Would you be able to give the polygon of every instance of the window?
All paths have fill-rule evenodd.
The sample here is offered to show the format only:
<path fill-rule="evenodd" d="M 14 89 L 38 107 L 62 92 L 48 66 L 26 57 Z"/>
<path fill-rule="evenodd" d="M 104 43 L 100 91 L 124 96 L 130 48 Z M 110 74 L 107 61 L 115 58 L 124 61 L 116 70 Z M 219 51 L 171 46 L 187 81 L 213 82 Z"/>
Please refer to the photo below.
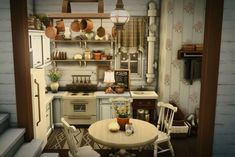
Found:
<path fill-rule="evenodd" d="M 143 70 L 144 58 L 142 53 L 131 53 L 131 54 L 120 52 L 116 58 L 117 67 L 115 68 L 122 69 L 129 69 L 130 71 L 131 79 L 142 79 L 143 75 Z"/>
<path fill-rule="evenodd" d="M 145 48 L 146 28 L 148 27 L 144 26 L 147 24 L 144 17 L 134 17 L 130 18 L 129 22 L 125 24 L 123 30 L 118 32 L 117 43 L 117 52 L 118 50 L 115 60 L 116 68 L 125 69 L 129 69 L 130 71 L 131 79 L 142 79 L 144 75 L 143 76 L 144 66 L 144 58 Z"/>

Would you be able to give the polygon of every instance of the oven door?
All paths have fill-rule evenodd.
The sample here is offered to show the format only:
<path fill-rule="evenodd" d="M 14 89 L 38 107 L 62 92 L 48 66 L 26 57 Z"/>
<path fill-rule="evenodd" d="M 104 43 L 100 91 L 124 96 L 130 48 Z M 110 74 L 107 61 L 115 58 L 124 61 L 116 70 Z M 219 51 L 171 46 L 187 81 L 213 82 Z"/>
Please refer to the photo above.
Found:
<path fill-rule="evenodd" d="M 95 100 L 64 100 L 63 103 L 63 114 L 64 116 L 68 116 L 70 118 L 86 119 L 90 119 L 92 116 L 96 116 L 96 105 Z"/>

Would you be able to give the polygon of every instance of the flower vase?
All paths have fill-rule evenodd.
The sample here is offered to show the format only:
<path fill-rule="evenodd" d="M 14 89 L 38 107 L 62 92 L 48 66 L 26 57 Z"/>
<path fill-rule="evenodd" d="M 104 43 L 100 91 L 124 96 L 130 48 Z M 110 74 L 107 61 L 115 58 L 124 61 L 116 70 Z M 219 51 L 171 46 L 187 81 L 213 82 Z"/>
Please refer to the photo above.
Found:
<path fill-rule="evenodd" d="M 58 92 L 59 84 L 58 82 L 52 82 L 50 85 L 51 90 L 53 93 L 57 93 Z"/>
<path fill-rule="evenodd" d="M 120 128 L 120 130 L 125 131 L 125 125 L 129 123 L 129 118 L 123 118 L 117 117 L 117 123 L 119 124 Z"/>

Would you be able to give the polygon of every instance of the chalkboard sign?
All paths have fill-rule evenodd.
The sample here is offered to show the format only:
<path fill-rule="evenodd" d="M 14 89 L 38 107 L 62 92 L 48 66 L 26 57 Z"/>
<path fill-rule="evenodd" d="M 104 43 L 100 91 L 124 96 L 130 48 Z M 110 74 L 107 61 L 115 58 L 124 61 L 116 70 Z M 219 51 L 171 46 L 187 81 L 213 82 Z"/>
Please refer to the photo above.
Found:
<path fill-rule="evenodd" d="M 130 83 L 129 82 L 129 70 L 125 70 L 121 69 L 120 70 L 116 70 L 114 71 L 115 79 L 115 84 L 119 84 L 120 83 L 124 84 L 126 90 L 129 90 Z"/>

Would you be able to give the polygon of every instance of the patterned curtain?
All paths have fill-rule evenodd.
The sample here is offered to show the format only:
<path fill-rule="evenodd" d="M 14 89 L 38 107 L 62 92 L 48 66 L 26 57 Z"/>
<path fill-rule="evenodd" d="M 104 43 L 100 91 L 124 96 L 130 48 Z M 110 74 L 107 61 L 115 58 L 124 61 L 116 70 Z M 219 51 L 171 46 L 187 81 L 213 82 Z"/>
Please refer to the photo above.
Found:
<path fill-rule="evenodd" d="M 139 52 L 143 53 L 144 51 L 145 30 L 145 19 L 144 17 L 140 17 L 136 18 L 132 17 L 134 18 L 130 18 L 129 22 L 124 25 L 124 29 L 120 32 L 119 37 L 119 47 L 118 45 L 119 51 L 120 51 L 124 53 L 135 53 Z"/>

